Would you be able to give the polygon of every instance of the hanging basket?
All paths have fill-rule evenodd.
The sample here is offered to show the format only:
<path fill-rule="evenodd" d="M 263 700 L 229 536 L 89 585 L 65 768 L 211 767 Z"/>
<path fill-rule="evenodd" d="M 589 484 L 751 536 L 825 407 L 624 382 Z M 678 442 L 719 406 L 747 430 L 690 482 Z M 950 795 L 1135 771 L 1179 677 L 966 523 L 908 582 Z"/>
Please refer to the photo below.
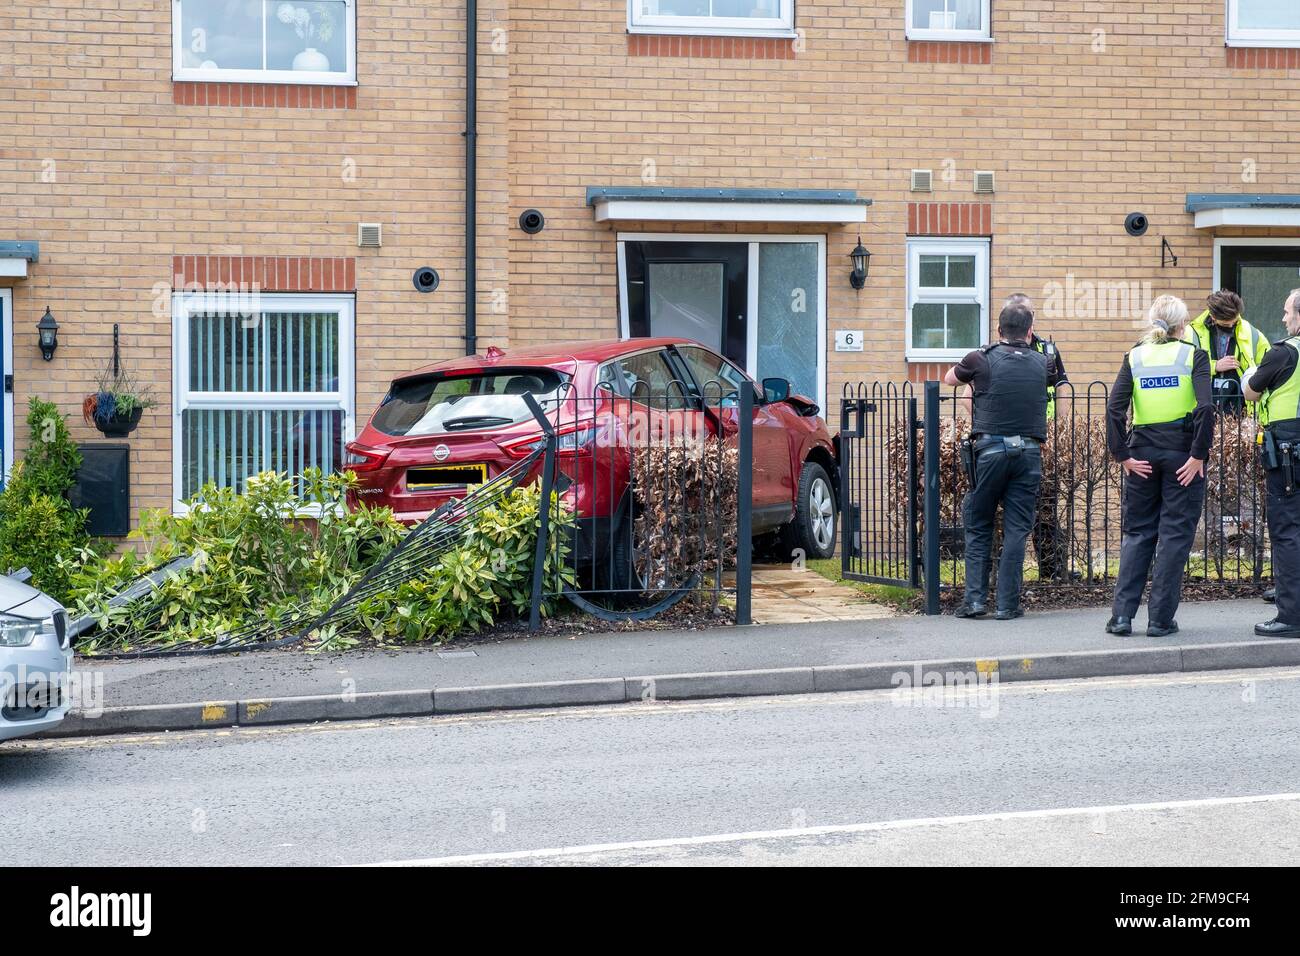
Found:
<path fill-rule="evenodd" d="M 144 409 L 137 406 L 128 416 L 120 416 L 116 413 L 106 420 L 95 416 L 94 423 L 97 429 L 107 437 L 114 438 L 121 438 L 126 437 L 135 430 L 141 419 Z"/>

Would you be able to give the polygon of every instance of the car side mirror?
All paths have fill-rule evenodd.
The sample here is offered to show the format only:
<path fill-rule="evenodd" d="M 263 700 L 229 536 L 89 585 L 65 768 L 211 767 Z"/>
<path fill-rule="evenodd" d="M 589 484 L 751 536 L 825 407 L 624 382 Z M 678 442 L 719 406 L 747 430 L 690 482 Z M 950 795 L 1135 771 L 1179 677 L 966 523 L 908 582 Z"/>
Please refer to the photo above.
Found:
<path fill-rule="evenodd" d="M 763 398 L 764 404 L 773 404 L 783 402 L 789 398 L 791 386 L 789 381 L 783 378 L 775 377 L 771 377 L 762 379 Z"/>

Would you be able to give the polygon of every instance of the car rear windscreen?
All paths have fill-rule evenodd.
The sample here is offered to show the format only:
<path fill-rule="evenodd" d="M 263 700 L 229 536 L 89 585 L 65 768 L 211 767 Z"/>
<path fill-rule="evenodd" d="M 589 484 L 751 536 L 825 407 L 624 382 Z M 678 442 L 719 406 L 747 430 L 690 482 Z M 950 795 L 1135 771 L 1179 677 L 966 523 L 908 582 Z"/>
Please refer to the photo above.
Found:
<path fill-rule="evenodd" d="M 532 417 L 522 395 L 532 394 L 543 407 L 563 397 L 570 377 L 549 368 L 496 369 L 487 373 L 436 375 L 395 382 L 372 420 L 372 426 L 386 434 L 396 436 L 418 436 L 501 428 L 527 420 Z"/>

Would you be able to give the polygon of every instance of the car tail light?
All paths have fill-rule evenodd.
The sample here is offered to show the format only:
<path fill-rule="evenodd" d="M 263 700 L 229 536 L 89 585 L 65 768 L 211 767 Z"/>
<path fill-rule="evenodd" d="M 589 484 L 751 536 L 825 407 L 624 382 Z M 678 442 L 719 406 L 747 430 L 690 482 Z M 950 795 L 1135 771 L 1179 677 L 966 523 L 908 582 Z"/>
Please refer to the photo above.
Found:
<path fill-rule="evenodd" d="M 593 425 L 567 427 L 557 431 L 557 454 L 572 456 L 590 454 L 592 447 L 595 443 L 597 430 Z M 513 457 L 521 459 L 545 447 L 546 439 L 545 435 L 537 435 L 513 441 L 504 445 L 504 450 Z"/>
<path fill-rule="evenodd" d="M 383 466 L 391 451 L 370 448 L 353 443 L 346 446 L 345 470 L 350 470 L 360 475 L 377 470 Z"/>

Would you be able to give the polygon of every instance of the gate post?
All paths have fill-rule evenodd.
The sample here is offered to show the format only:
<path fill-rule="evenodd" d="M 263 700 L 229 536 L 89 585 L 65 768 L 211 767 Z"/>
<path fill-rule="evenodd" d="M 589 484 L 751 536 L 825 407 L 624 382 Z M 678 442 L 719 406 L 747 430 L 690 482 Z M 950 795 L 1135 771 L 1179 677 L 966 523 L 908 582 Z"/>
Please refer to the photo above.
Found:
<path fill-rule="evenodd" d="M 752 529 L 752 468 L 753 462 L 752 435 L 754 404 L 754 387 L 740 387 L 738 451 L 737 553 L 736 564 L 736 625 L 751 625 Z"/>
<path fill-rule="evenodd" d="M 925 614 L 940 615 L 940 382 L 926 381 L 924 399 L 925 403 L 923 424 L 924 430 L 924 560 Z"/>
<path fill-rule="evenodd" d="M 918 521 L 917 490 L 918 484 L 917 461 L 917 436 L 921 426 L 917 413 L 917 401 L 914 395 L 906 398 L 907 440 L 907 486 L 910 490 L 907 498 L 909 511 L 906 532 L 906 543 L 908 566 L 908 586 L 914 590 L 921 588 L 921 560 L 917 533 Z"/>

